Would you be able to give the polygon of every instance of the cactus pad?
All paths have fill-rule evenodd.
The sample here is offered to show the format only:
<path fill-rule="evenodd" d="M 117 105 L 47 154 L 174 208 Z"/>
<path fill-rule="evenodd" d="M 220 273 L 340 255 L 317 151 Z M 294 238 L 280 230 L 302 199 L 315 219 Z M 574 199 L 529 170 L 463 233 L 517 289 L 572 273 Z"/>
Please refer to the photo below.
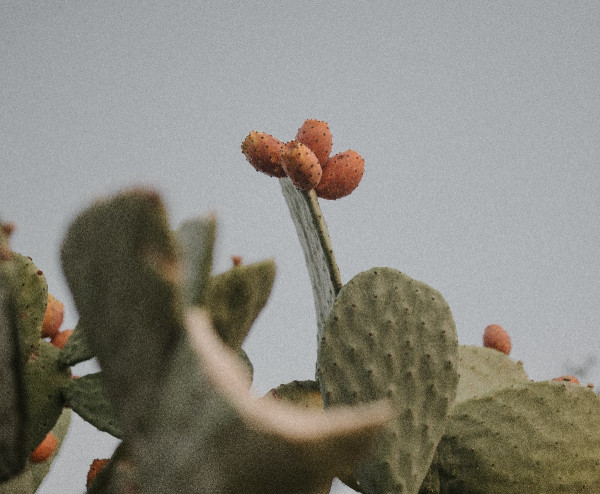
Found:
<path fill-rule="evenodd" d="M 438 465 L 443 492 L 456 493 L 514 494 L 526 492 L 531 494 L 554 493 L 585 493 L 600 492 L 600 398 L 590 389 L 576 384 L 548 381 L 513 385 L 482 397 L 465 401 L 456 406 L 438 449 Z"/>
<path fill-rule="evenodd" d="M 354 472 L 365 493 L 417 493 L 426 474 L 447 421 L 455 396 L 458 379 L 457 368 L 457 339 L 455 326 L 449 307 L 441 294 L 427 285 L 391 268 L 374 268 L 356 276 L 342 288 L 326 321 L 318 353 L 318 375 L 326 409 L 343 404 L 352 405 L 387 398 L 393 403 L 397 416 L 378 439 L 372 453 Z"/>
<path fill-rule="evenodd" d="M 336 263 L 326 224 L 321 212 L 317 197 L 314 191 L 307 192 L 297 189 L 288 178 L 281 178 L 280 182 L 283 194 L 291 214 L 304 254 L 312 286 L 317 318 L 318 335 L 320 339 L 325 320 L 342 285 L 339 269 Z"/>
<path fill-rule="evenodd" d="M 457 392 L 456 403 L 464 401 L 515 384 L 530 381 L 523 369 L 522 363 L 513 360 L 505 354 L 494 349 L 475 346 L 460 345 L 459 350 L 459 373 L 460 377 Z"/>
<path fill-rule="evenodd" d="M 210 281 L 206 301 L 206 305 L 210 312 L 214 328 L 224 341 L 231 347 L 235 349 L 240 348 L 253 323 L 266 303 L 271 292 L 275 276 L 276 269 L 273 260 L 267 260 L 262 262 L 246 265 L 236 266 L 221 274 L 213 277 Z"/>
<path fill-rule="evenodd" d="M 109 399 L 106 393 L 102 377 L 102 372 L 90 374 L 71 380 L 68 387 L 65 391 L 65 395 L 70 407 L 74 411 L 82 418 L 100 430 L 108 433 L 118 438 L 122 438 L 123 434 L 121 428 L 118 423 L 116 412 L 112 403 Z"/>
<path fill-rule="evenodd" d="M 64 392 L 71 379 L 70 370 L 59 367 L 58 359 L 59 349 L 44 340 L 40 340 L 39 347 L 25 366 L 25 380 L 27 388 L 28 420 L 27 450 L 29 455 L 54 426 L 62 412 L 65 403 Z"/>
<path fill-rule="evenodd" d="M 59 355 L 59 361 L 62 366 L 72 366 L 78 363 L 89 360 L 94 357 L 94 354 L 86 340 L 85 331 L 81 326 L 81 321 L 79 321 L 61 351 Z"/>
<path fill-rule="evenodd" d="M 18 319 L 23 341 L 23 351 L 24 359 L 27 360 L 28 356 L 35 350 L 41 337 L 42 327 L 46 308 L 48 293 L 47 283 L 42 271 L 37 268 L 31 259 L 20 254 L 13 253 L 14 276 L 17 283 L 17 303 Z"/>
<path fill-rule="evenodd" d="M 15 284 L 11 276 L 11 260 L 0 259 L 0 431 L 0 482 L 6 480 L 20 472 L 25 466 L 25 461 L 28 453 L 25 448 L 26 426 L 26 416 L 27 418 L 24 376 L 21 342 L 21 334 L 18 326 L 15 291 Z"/>
<path fill-rule="evenodd" d="M 183 283 L 184 301 L 187 306 L 203 304 L 210 276 L 216 228 L 216 219 L 213 215 L 208 217 L 189 220 L 183 223 L 176 232 L 176 236 L 179 242 L 181 265 L 183 276 Z"/>

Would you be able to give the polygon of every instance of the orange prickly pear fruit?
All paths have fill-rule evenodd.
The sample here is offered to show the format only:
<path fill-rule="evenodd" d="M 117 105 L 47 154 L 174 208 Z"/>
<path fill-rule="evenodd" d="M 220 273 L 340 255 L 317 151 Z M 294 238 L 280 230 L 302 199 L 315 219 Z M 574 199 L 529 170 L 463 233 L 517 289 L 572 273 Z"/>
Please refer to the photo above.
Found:
<path fill-rule="evenodd" d="M 309 147 L 316 156 L 322 166 L 327 162 L 332 149 L 332 136 L 327 122 L 311 119 L 305 121 L 298 131 L 295 140 Z"/>
<path fill-rule="evenodd" d="M 562 381 L 569 382 L 577 384 L 580 384 L 580 381 L 574 376 L 570 375 L 566 375 L 564 376 L 563 376 L 552 379 L 554 381 Z"/>
<path fill-rule="evenodd" d="M 356 151 L 348 150 L 332 156 L 323 167 L 323 172 L 321 180 L 315 189 L 317 196 L 321 198 L 333 200 L 349 195 L 358 185 L 362 178 L 364 170 L 364 160 Z"/>
<path fill-rule="evenodd" d="M 52 344 L 60 349 L 64 347 L 68 340 L 71 335 L 72 335 L 73 331 L 72 329 L 68 329 L 70 330 L 66 330 L 59 332 L 53 337 L 52 338 L 50 342 Z"/>
<path fill-rule="evenodd" d="M 281 148 L 281 163 L 285 172 L 292 182 L 296 187 L 305 190 L 311 190 L 321 181 L 322 169 L 318 159 L 311 149 L 307 146 L 295 140 L 287 143 Z"/>
<path fill-rule="evenodd" d="M 256 170 L 275 177 L 285 177 L 285 173 L 280 163 L 280 153 L 283 143 L 269 134 L 253 131 L 248 134 L 241 146 L 242 152 L 250 163 Z"/>
<path fill-rule="evenodd" d="M 47 460 L 56 450 L 58 446 L 58 440 L 56 436 L 51 432 L 49 432 L 44 439 L 36 448 L 30 455 L 30 461 L 34 463 L 39 463 Z"/>
<path fill-rule="evenodd" d="M 510 338 L 507 332 L 498 324 L 492 324 L 485 328 L 483 339 L 483 347 L 492 348 L 508 355 L 510 352 L 512 347 Z"/>
<path fill-rule="evenodd" d="M 108 459 L 94 459 L 89 469 L 87 476 L 86 487 L 89 488 L 93 482 L 98 473 L 103 469 L 110 460 Z"/>
<path fill-rule="evenodd" d="M 52 338 L 57 334 L 64 318 L 64 304 L 48 293 L 48 299 L 42 327 L 42 337 L 44 338 L 48 337 Z"/>

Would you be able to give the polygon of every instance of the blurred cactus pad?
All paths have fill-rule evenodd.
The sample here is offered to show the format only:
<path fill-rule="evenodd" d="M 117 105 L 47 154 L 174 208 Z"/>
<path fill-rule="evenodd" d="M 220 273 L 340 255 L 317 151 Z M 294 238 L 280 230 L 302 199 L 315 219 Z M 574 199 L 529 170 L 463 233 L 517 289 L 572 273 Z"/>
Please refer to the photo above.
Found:
<path fill-rule="evenodd" d="M 373 266 L 343 282 L 315 188 L 298 188 L 283 172 L 269 175 L 278 180 L 302 248 L 311 283 L 315 310 L 314 335 L 318 344 L 314 380 L 301 376 L 258 397 L 252 386 L 253 365 L 243 348 L 245 339 L 267 304 L 277 272 L 275 261 L 269 258 L 247 264 L 236 257 L 229 271 L 213 273 L 214 245 L 219 226 L 214 215 L 190 219 L 173 229 L 158 192 L 143 188 L 127 190 L 93 203 L 70 224 L 61 247 L 61 264 L 78 313 L 78 323 L 62 348 L 42 331 L 45 315 L 59 326 L 63 319 L 47 316 L 54 301 L 42 270 L 25 254 L 10 250 L 10 225 L 0 227 L 0 494 L 36 492 L 59 451 L 73 413 L 122 441 L 110 460 L 88 480 L 88 493 L 327 494 L 336 476 L 354 491 L 369 494 L 600 493 L 600 401 L 593 389 L 568 380 L 532 382 L 519 362 L 495 348 L 460 345 L 451 309 L 440 292 L 394 267 Z M 268 159 L 270 169 L 280 170 L 277 151 L 257 148 L 263 140 L 256 139 L 242 148 L 254 167 Z M 74 379 L 70 366 L 96 357 L 101 371 Z M 50 433 L 58 445 L 42 457 L 31 454 Z M 326 173 L 330 143 L 325 150 L 313 148 Z M 86 478 L 72 478 L 73 491 L 84 492 Z M 322 135 L 316 132 L 303 144 L 310 148 Z M 342 169 L 328 175 L 344 181 Z"/>

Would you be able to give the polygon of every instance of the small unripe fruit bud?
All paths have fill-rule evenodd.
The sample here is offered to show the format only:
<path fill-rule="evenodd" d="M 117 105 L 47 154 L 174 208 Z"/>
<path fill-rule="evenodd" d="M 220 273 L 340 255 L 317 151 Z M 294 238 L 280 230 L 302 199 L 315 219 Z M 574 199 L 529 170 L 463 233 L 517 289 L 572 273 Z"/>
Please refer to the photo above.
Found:
<path fill-rule="evenodd" d="M 298 131 L 296 137 L 296 141 L 306 145 L 311 149 L 323 167 L 326 163 L 332 150 L 332 136 L 327 123 L 319 120 L 310 119 L 305 121 L 301 128 Z"/>
<path fill-rule="evenodd" d="M 36 448 L 30 455 L 30 461 L 34 463 L 38 463 L 46 461 L 56 450 L 58 446 L 58 440 L 55 435 L 51 432 L 49 432 L 44 439 Z"/>
<path fill-rule="evenodd" d="M 322 171 L 321 166 L 316 156 L 309 147 L 297 141 L 290 141 L 283 146 L 281 150 L 281 163 L 285 172 L 292 182 L 296 187 L 305 190 L 312 190 L 321 181 Z"/>
<path fill-rule="evenodd" d="M 483 339 L 483 346 L 489 348 L 495 349 L 508 355 L 510 352 L 512 347 L 510 338 L 507 332 L 498 324 L 492 324 L 485 328 Z"/>
<path fill-rule="evenodd" d="M 60 349 L 62 349 L 65 345 L 72 334 L 74 330 L 70 329 L 59 332 L 53 337 L 52 338 L 50 342 L 52 344 Z"/>
<path fill-rule="evenodd" d="M 64 318 L 64 305 L 49 293 L 48 296 L 47 305 L 42 327 L 42 337 L 44 338 L 48 337 L 52 338 L 57 334 Z"/>
<path fill-rule="evenodd" d="M 280 153 L 283 143 L 269 134 L 252 131 L 245 139 L 241 146 L 242 152 L 250 163 L 256 170 L 275 177 L 284 177 L 285 173 L 280 163 Z"/>
<path fill-rule="evenodd" d="M 349 195 L 358 185 L 362 178 L 364 170 L 364 160 L 356 151 L 349 150 L 337 154 L 330 158 L 324 166 L 321 180 L 315 188 L 316 195 L 321 198 L 333 200 Z"/>
<path fill-rule="evenodd" d="M 87 475 L 86 487 L 89 489 L 95 478 L 106 465 L 110 460 L 108 459 L 94 459 L 91 465 Z"/>

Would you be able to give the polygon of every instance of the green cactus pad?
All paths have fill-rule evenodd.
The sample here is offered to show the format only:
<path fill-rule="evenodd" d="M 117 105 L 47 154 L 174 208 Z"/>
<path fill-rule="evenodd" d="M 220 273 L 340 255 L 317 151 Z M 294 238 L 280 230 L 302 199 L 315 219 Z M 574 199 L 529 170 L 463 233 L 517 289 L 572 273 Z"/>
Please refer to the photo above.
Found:
<path fill-rule="evenodd" d="M 0 450 L 1 454 L 0 467 L 0 482 L 7 480 L 23 470 L 28 453 L 25 447 L 27 410 L 26 405 L 26 396 L 21 341 L 21 333 L 19 329 L 14 286 L 11 268 L 11 260 L 0 259 Z"/>
<path fill-rule="evenodd" d="M 131 492 L 139 492 L 139 487 L 140 483 L 131 461 L 131 454 L 125 442 L 121 442 L 113 454 L 109 462 L 97 475 L 86 494 L 119 494 Z"/>
<path fill-rule="evenodd" d="M 27 388 L 28 426 L 27 443 L 27 454 L 29 455 L 45 437 L 48 432 L 53 428 L 62 412 L 65 403 L 64 392 L 71 379 L 70 370 L 62 368 L 58 362 L 59 349 L 44 340 L 40 340 L 39 346 L 25 366 L 25 381 Z"/>
<path fill-rule="evenodd" d="M 270 259 L 257 263 L 233 267 L 229 270 L 211 279 L 206 299 L 206 305 L 209 310 L 215 330 L 228 345 L 235 349 L 240 348 L 253 323 L 268 300 L 274 281 L 276 269 L 274 261 Z"/>
<path fill-rule="evenodd" d="M 0 494 L 33 494 L 34 492 L 32 473 L 30 468 L 26 468 L 21 473 L 5 482 L 0 482 Z"/>
<path fill-rule="evenodd" d="M 81 321 L 79 321 L 75 327 L 73 332 L 62 349 L 59 355 L 59 361 L 62 366 L 72 366 L 90 359 L 95 356 L 92 350 L 86 340 L 85 331 L 81 326 Z"/>
<path fill-rule="evenodd" d="M 158 194 L 150 190 L 138 189 L 95 204 L 79 216 L 70 227 L 62 247 L 62 262 L 67 281 L 72 292 L 86 340 L 96 355 L 103 370 L 106 390 L 117 411 L 124 435 L 144 442 L 154 420 L 154 407 L 159 398 L 165 369 L 183 331 L 180 319 L 181 302 L 177 282 L 179 274 L 175 256 L 175 244 L 168 227 L 166 215 Z"/>
<path fill-rule="evenodd" d="M 181 254 L 181 267 L 183 274 L 183 281 L 184 301 L 187 306 L 196 305 L 203 305 L 211 270 L 216 228 L 216 219 L 213 215 L 205 218 L 200 218 L 184 222 L 175 233 L 180 244 Z"/>
<path fill-rule="evenodd" d="M 250 383 L 252 383 L 254 376 L 254 367 L 252 362 L 246 352 L 243 348 L 239 348 L 238 351 L 238 357 L 239 355 L 241 361 L 244 363 L 247 370 Z"/>
<path fill-rule="evenodd" d="M 112 403 L 107 395 L 102 377 L 102 372 L 90 374 L 71 380 L 67 389 L 65 392 L 65 396 L 72 410 L 85 420 L 100 430 L 108 433 L 118 438 L 122 438 L 123 434 L 118 422 L 117 414 Z"/>
<path fill-rule="evenodd" d="M 323 409 L 323 403 L 321 398 L 320 387 L 316 381 L 310 380 L 300 381 L 296 380 L 289 383 L 283 384 L 269 391 L 266 396 L 279 400 L 292 403 L 296 405 L 311 409 Z"/>
<path fill-rule="evenodd" d="M 417 493 L 426 474 L 448 419 L 455 396 L 458 379 L 457 335 L 450 309 L 441 294 L 427 285 L 391 268 L 374 268 L 356 276 L 342 288 L 326 321 L 318 353 L 318 374 L 326 408 L 330 408 L 343 404 L 351 405 L 387 398 L 393 403 L 397 413 L 396 418 L 379 438 L 370 456 L 354 472 L 365 493 Z"/>
<path fill-rule="evenodd" d="M 523 368 L 522 363 L 515 361 L 505 354 L 496 350 L 482 347 L 461 345 L 459 349 L 459 375 L 460 375 L 455 404 L 511 385 L 530 381 Z"/>
<path fill-rule="evenodd" d="M 442 492 L 500 494 L 593 493 L 600 492 L 600 398 L 590 389 L 576 384 L 550 381 L 518 384 L 475 399 L 464 401 L 456 406 L 438 450 L 438 463 Z"/>
<path fill-rule="evenodd" d="M 339 269 L 336 263 L 327 228 L 314 189 L 308 192 L 296 188 L 287 177 L 280 179 L 280 184 L 302 247 L 312 286 L 317 318 L 318 338 L 321 337 L 324 322 L 342 285 Z"/>
<path fill-rule="evenodd" d="M 42 326 L 46 309 L 48 294 L 47 283 L 42 271 L 38 269 L 30 258 L 17 253 L 13 253 L 14 274 L 17 284 L 17 303 L 18 319 L 23 341 L 23 356 L 25 360 L 36 348 L 41 337 Z"/>
<path fill-rule="evenodd" d="M 68 431 L 71 418 L 71 410 L 66 408 L 65 408 L 51 431 L 58 440 L 58 445 L 54 453 L 46 461 L 39 463 L 30 462 L 27 468 L 31 470 L 32 478 L 33 492 L 35 492 L 46 476 L 48 474 L 53 461 L 58 454 L 63 441 Z"/>

